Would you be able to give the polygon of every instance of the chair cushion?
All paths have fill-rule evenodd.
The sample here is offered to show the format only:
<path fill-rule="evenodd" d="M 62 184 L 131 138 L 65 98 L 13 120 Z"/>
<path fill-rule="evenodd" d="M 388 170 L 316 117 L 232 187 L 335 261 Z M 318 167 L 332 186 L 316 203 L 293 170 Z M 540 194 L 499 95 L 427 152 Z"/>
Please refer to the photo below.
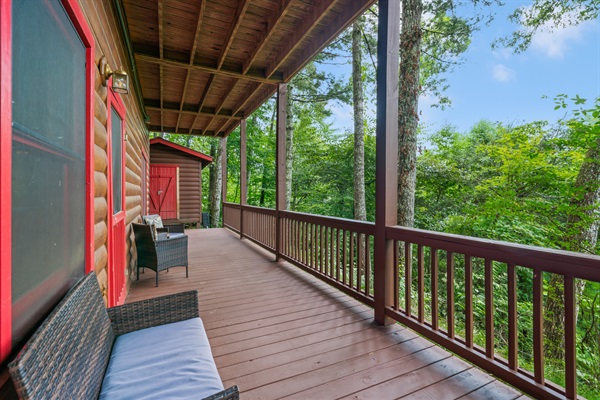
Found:
<path fill-rule="evenodd" d="M 213 359 L 209 343 L 200 317 L 187 320 L 149 328 L 121 335 L 115 341 L 109 364 L 104 378 L 100 399 L 179 399 L 204 398 L 224 389 Z"/>
<path fill-rule="evenodd" d="M 145 224 L 150 225 L 155 224 L 157 228 L 164 228 L 163 222 L 161 217 L 157 214 L 154 214 L 150 215 L 146 215 L 142 217 L 144 221 Z"/>

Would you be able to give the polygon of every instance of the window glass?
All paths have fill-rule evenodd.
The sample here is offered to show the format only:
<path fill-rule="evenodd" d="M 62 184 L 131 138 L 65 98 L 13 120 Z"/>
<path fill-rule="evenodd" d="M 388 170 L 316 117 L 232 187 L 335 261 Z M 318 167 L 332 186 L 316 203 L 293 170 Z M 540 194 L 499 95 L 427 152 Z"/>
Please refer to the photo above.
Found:
<path fill-rule="evenodd" d="M 112 149 L 112 175 L 113 183 L 112 181 L 113 199 L 113 214 L 116 214 L 122 210 L 122 120 L 114 108 L 111 108 L 111 127 Z"/>
<path fill-rule="evenodd" d="M 12 285 L 13 307 L 13 342 L 17 344 L 85 272 L 85 157 L 86 129 L 85 125 L 86 49 L 60 2 L 56 0 L 42 1 L 13 1 L 13 48 L 12 91 L 13 95 L 12 204 Z"/>

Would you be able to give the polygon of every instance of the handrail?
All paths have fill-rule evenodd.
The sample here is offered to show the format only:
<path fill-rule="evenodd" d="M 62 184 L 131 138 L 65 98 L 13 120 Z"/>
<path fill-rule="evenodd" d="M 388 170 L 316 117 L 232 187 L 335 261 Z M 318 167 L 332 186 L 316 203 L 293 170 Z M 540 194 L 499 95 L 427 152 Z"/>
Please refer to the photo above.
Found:
<path fill-rule="evenodd" d="M 370 222 L 347 219 L 334 217 L 317 215 L 298 212 L 286 211 L 281 211 L 279 215 L 283 218 L 290 218 L 305 222 L 317 224 L 325 224 L 336 229 L 346 229 L 365 234 L 374 235 L 375 233 L 375 227 L 374 223 Z"/>
<path fill-rule="evenodd" d="M 472 257 L 491 258 L 498 262 L 513 263 L 520 266 L 537 269 L 570 277 L 600 282 L 600 256 L 538 247 L 505 242 L 423 230 L 398 226 L 391 226 L 386 228 L 386 237 L 393 240 L 408 241 L 412 243 L 450 251 L 461 254 L 467 254 Z"/>

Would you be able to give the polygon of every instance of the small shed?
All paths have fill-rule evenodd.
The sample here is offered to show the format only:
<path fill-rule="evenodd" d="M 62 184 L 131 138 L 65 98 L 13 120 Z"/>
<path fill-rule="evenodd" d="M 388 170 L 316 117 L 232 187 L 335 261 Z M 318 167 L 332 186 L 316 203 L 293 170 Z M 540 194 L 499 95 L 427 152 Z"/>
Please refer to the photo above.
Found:
<path fill-rule="evenodd" d="M 167 223 L 192 223 L 199 227 L 202 220 L 202 169 L 212 162 L 212 157 L 158 137 L 150 140 L 150 189 L 149 210 L 150 214 L 159 214 Z"/>

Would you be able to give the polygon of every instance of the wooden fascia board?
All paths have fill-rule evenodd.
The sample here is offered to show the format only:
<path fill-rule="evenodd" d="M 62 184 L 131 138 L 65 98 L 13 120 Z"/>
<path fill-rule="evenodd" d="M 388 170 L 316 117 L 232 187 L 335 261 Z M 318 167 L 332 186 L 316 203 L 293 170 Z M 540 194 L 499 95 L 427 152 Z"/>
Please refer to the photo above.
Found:
<path fill-rule="evenodd" d="M 353 0 L 332 22 L 328 24 L 326 29 L 320 36 L 327 39 L 315 44 L 301 52 L 297 62 L 283 73 L 283 80 L 288 83 L 304 66 L 307 62 L 313 58 L 338 36 L 345 29 L 349 26 L 370 7 L 375 3 L 375 0 L 369 0 L 365 2 Z"/>
<path fill-rule="evenodd" d="M 213 158 L 210 156 L 199 152 L 169 141 L 163 138 L 157 137 L 150 140 L 150 145 L 156 144 L 160 144 L 179 151 L 192 156 L 201 160 L 209 163 L 213 161 Z"/>

